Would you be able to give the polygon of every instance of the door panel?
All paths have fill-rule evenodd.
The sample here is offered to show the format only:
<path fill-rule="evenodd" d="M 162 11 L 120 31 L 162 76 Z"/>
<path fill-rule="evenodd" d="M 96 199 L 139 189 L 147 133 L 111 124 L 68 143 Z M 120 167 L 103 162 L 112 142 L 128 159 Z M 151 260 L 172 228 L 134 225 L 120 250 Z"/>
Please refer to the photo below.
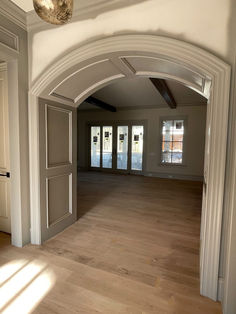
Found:
<path fill-rule="evenodd" d="M 103 142 L 102 149 L 102 167 L 105 168 L 110 169 L 112 168 L 112 164 L 113 158 L 112 159 L 113 153 L 113 127 L 111 126 L 103 126 L 103 133 L 102 138 Z"/>
<path fill-rule="evenodd" d="M 48 202 L 48 217 L 47 226 L 50 227 L 55 224 L 59 221 L 63 219 L 72 214 L 72 205 L 70 201 L 70 197 L 72 192 L 71 190 L 72 180 L 72 174 L 67 174 L 63 175 L 55 176 L 47 178 L 47 185 L 46 189 L 48 194 L 47 196 Z M 60 197 L 58 197 L 58 193 L 60 193 Z"/>
<path fill-rule="evenodd" d="M 0 231 L 10 233 L 11 231 L 10 203 L 10 177 L 5 176 L 9 172 L 10 174 L 9 149 L 9 132 L 8 109 L 8 101 L 7 78 L 7 69 L 0 69 L 0 176 Z"/>
<path fill-rule="evenodd" d="M 143 169 L 143 143 L 144 127 L 141 125 L 133 125 L 132 128 L 132 141 L 131 146 L 132 144 L 131 157 L 131 170 L 140 171 L 144 170 Z"/>
<path fill-rule="evenodd" d="M 71 113 L 52 106 L 47 106 L 46 118 L 47 120 L 47 139 L 46 137 L 47 145 L 47 167 L 51 168 L 62 165 L 67 165 L 72 163 L 71 154 L 71 131 L 72 133 L 71 126 Z"/>
<path fill-rule="evenodd" d="M 118 126 L 117 129 L 117 166 L 116 166 L 118 170 L 128 170 L 128 142 L 129 137 L 128 134 L 129 134 L 128 130 L 128 126 Z"/>
<path fill-rule="evenodd" d="M 77 215 L 77 206 L 76 202 L 77 194 L 76 186 L 77 178 L 76 155 L 77 125 L 76 108 L 70 107 L 40 99 L 39 102 L 39 117 L 40 135 L 39 139 L 40 149 L 40 185 L 41 199 L 42 241 L 48 239 L 76 221 Z"/>

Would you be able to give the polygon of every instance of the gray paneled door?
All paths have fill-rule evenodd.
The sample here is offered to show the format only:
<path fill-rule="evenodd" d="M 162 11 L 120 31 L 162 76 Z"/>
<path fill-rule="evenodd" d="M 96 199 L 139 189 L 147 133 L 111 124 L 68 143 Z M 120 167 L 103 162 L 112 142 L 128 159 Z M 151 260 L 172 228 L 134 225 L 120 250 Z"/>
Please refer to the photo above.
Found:
<path fill-rule="evenodd" d="M 77 168 L 76 164 L 77 156 L 76 152 L 77 138 L 77 113 L 76 108 L 71 107 L 41 99 L 39 101 L 39 122 L 40 130 L 39 134 L 40 154 L 40 193 L 41 197 L 40 201 L 41 213 L 41 233 L 43 241 L 53 236 L 76 221 L 77 217 Z"/>

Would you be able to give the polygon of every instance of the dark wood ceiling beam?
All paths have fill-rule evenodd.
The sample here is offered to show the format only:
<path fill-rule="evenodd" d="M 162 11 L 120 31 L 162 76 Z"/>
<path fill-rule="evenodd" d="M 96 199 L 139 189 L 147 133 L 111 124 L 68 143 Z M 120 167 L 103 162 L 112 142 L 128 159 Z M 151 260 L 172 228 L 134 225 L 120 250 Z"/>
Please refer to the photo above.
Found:
<path fill-rule="evenodd" d="M 168 105 L 171 109 L 176 109 L 177 105 L 177 104 L 174 98 L 172 93 L 169 88 L 165 80 L 164 79 L 154 78 L 150 78 L 150 80 L 164 99 Z"/>
<path fill-rule="evenodd" d="M 115 112 L 117 111 L 115 107 L 100 100 L 94 97 L 91 96 L 89 97 L 84 101 L 92 105 L 96 106 L 100 108 L 108 111 Z"/>

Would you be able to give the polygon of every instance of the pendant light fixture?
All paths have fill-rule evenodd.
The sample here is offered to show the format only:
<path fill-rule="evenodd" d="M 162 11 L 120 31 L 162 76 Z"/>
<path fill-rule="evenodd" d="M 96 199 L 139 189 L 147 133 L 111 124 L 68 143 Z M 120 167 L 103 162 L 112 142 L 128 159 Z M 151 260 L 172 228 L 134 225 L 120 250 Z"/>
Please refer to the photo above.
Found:
<path fill-rule="evenodd" d="M 57 25 L 61 25 L 66 23 L 71 19 L 73 10 L 73 0 L 33 0 L 33 2 L 34 8 L 38 16 L 43 20 L 49 23 Z"/>

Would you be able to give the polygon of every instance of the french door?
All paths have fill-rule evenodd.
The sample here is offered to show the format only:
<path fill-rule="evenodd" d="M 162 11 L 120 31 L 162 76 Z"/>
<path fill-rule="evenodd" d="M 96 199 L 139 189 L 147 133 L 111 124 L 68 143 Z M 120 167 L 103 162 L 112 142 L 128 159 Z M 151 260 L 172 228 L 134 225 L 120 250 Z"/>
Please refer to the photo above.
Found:
<path fill-rule="evenodd" d="M 89 146 L 90 154 L 89 163 L 91 169 L 128 173 L 143 173 L 144 139 L 144 124 L 134 123 L 110 123 L 104 124 L 100 123 L 98 124 L 93 124 L 89 126 L 90 134 L 90 141 Z"/>

